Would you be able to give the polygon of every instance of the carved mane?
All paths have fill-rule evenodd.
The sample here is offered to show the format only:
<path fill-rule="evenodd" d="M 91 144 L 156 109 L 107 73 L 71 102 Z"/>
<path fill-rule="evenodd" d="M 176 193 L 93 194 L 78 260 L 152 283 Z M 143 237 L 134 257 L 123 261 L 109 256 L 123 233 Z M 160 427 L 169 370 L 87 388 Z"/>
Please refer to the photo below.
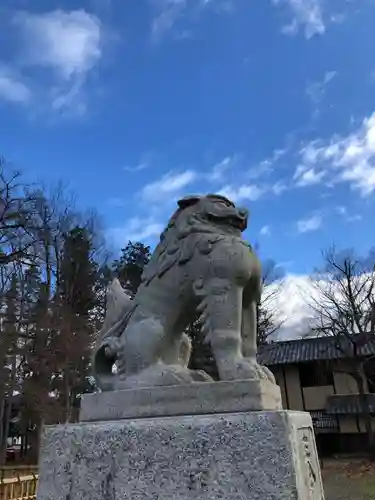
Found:
<path fill-rule="evenodd" d="M 208 208 L 214 206 L 216 202 L 225 202 L 228 206 L 228 211 L 233 215 L 236 211 L 234 204 L 221 195 L 208 195 L 203 197 L 199 196 L 191 196 L 178 201 L 179 208 L 175 211 L 161 235 L 160 240 L 142 276 L 142 284 L 147 286 L 156 276 L 160 277 L 175 265 L 184 265 L 192 258 L 196 249 L 206 255 L 210 253 L 213 244 L 228 236 L 236 237 L 241 240 L 241 231 L 232 226 L 228 214 L 223 213 L 222 217 L 218 213 L 217 220 L 223 222 L 219 225 L 209 218 Z M 194 234 L 196 238 L 188 238 Z"/>

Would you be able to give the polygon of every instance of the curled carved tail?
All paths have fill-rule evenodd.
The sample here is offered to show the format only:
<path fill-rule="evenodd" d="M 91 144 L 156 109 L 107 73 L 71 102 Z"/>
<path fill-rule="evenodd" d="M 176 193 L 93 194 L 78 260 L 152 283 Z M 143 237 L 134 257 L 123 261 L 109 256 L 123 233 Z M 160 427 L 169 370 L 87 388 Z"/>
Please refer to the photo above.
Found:
<path fill-rule="evenodd" d="M 122 332 L 124 331 L 132 313 L 134 303 L 122 287 L 118 279 L 116 277 L 107 288 L 106 299 L 106 313 L 102 328 L 98 334 L 98 338 L 94 350 L 92 363 L 93 367 L 92 372 L 98 387 L 103 390 L 108 390 L 113 388 L 114 375 L 112 374 L 113 366 L 116 360 L 116 349 L 114 349 Z"/>

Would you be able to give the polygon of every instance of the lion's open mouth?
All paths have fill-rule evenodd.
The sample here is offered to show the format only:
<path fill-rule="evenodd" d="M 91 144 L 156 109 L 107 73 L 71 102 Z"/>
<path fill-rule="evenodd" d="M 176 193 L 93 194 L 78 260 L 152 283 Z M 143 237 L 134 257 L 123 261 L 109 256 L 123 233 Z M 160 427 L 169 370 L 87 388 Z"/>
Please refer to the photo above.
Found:
<path fill-rule="evenodd" d="M 231 219 L 231 225 L 237 229 L 241 230 L 242 231 L 246 229 L 247 225 L 247 220 L 236 217 L 235 217 Z"/>
<path fill-rule="evenodd" d="M 241 231 L 241 232 L 245 230 L 247 227 L 247 217 L 243 218 L 237 215 L 230 216 L 228 217 L 224 217 L 221 215 L 212 214 L 208 214 L 207 218 L 211 221 L 216 224 L 220 224 L 229 225 Z"/>

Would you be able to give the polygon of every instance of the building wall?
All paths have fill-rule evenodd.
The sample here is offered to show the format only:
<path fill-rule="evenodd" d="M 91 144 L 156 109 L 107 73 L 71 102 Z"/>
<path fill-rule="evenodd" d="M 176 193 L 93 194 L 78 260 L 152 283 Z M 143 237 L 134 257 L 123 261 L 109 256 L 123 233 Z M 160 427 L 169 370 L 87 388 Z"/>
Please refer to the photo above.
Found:
<path fill-rule="evenodd" d="M 334 385 L 326 385 L 328 386 L 312 387 L 308 387 L 302 388 L 303 397 L 305 405 L 304 409 L 308 411 L 319 410 L 324 410 L 326 406 L 326 402 L 328 397 L 335 394 Z"/>
<path fill-rule="evenodd" d="M 352 377 L 346 373 L 333 372 L 333 381 L 332 385 L 326 385 L 307 387 L 302 387 L 301 384 L 298 364 L 288 365 L 278 366 L 274 371 L 277 382 L 281 388 L 283 407 L 292 410 L 312 411 L 325 410 L 327 398 L 332 395 L 337 394 L 354 394 L 358 393 L 357 386 Z M 355 415 L 338 416 L 339 428 L 339 432 L 349 434 L 365 432 L 364 420 Z M 342 364 L 340 366 L 341 370 L 345 368 Z"/>
<path fill-rule="evenodd" d="M 354 379 L 347 373 L 345 373 L 345 365 L 342 361 L 339 366 L 336 362 L 332 362 L 334 382 L 335 387 L 336 391 L 336 394 L 354 394 L 358 393 L 357 385 Z M 368 386 L 366 378 L 364 381 L 365 390 L 368 391 Z M 338 371 L 335 371 L 335 366 L 336 366 Z"/>
<path fill-rule="evenodd" d="M 273 371 L 274 377 L 275 375 L 276 382 L 279 386 L 281 391 L 282 403 L 284 409 L 289 407 L 289 403 L 287 398 L 286 387 L 285 372 L 284 367 L 280 366 L 277 366 Z"/>
<path fill-rule="evenodd" d="M 286 388 L 286 396 L 288 400 L 288 408 L 290 409 L 302 411 L 305 410 L 303 399 L 303 395 L 301 386 L 300 381 L 299 373 L 297 365 L 286 365 L 284 368 L 285 372 Z"/>

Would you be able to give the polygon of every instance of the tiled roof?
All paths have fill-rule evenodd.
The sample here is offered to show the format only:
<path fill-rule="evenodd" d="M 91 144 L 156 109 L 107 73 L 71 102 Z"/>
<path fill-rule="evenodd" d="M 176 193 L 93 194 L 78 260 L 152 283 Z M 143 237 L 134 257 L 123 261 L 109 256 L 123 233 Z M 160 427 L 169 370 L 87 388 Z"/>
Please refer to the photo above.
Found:
<path fill-rule="evenodd" d="M 315 428 L 328 429 L 337 429 L 339 426 L 337 418 L 334 415 L 328 414 L 324 411 L 311 411 L 310 414 L 312 418 L 313 425 Z"/>
<path fill-rule="evenodd" d="M 351 395 L 333 395 L 328 398 L 326 408 L 326 412 L 330 414 L 343 415 L 349 415 L 347 414 L 356 415 L 364 413 L 361 408 L 360 400 L 358 394 L 353 394 Z M 375 413 L 375 394 L 368 394 L 367 396 L 370 413 Z"/>
<path fill-rule="evenodd" d="M 349 341 L 345 336 L 339 337 L 325 337 L 309 338 L 289 341 L 275 342 L 265 345 L 260 346 L 258 352 L 258 359 L 261 364 L 268 365 L 288 364 L 311 361 L 344 358 L 345 349 L 345 344 L 350 347 Z M 363 346 L 358 348 L 358 354 L 362 356 L 368 356 L 375 355 L 375 336 L 371 335 Z M 337 345 L 338 341 L 344 345 L 342 349 Z"/>

